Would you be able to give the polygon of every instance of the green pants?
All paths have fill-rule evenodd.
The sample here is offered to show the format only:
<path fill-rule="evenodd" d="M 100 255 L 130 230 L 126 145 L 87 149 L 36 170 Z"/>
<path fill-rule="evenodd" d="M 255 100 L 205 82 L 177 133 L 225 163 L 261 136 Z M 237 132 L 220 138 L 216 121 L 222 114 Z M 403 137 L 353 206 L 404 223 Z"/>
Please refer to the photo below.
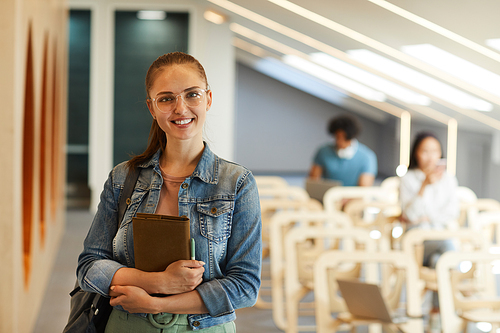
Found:
<path fill-rule="evenodd" d="M 135 333 L 139 332 L 144 333 L 172 333 L 193 332 L 193 331 L 188 322 L 187 315 L 179 315 L 172 326 L 167 328 L 159 328 L 154 326 L 148 317 L 141 317 L 113 309 L 106 327 L 105 333 Z M 211 333 L 236 333 L 236 328 L 234 322 L 226 323 L 197 331 Z M 165 313 L 165 314 L 152 315 L 155 326 L 162 326 L 171 322 L 174 316 L 174 315 Z"/>

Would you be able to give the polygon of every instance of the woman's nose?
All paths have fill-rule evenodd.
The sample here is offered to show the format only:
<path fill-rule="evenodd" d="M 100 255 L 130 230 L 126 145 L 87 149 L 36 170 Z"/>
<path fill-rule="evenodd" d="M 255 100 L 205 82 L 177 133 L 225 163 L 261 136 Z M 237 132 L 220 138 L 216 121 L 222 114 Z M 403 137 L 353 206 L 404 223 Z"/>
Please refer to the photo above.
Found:
<path fill-rule="evenodd" d="M 187 108 L 187 106 L 182 96 L 183 95 L 177 95 L 176 98 L 176 100 L 174 112 L 180 114 L 182 114 Z"/>

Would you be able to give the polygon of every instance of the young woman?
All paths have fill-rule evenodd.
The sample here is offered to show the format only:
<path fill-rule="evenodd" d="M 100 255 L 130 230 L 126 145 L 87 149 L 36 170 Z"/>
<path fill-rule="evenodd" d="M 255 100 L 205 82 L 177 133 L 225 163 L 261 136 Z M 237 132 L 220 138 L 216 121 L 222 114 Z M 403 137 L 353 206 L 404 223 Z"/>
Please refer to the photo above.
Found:
<path fill-rule="evenodd" d="M 451 175 L 446 172 L 446 167 L 442 158 L 442 151 L 440 143 L 433 133 L 423 132 L 418 134 L 413 145 L 410 160 L 409 171 L 401 180 L 400 196 L 402 204 L 404 218 L 408 222 L 410 227 L 417 227 L 432 229 L 443 229 L 458 218 L 459 214 L 459 204 L 456 192 L 458 184 L 456 177 Z"/>
<path fill-rule="evenodd" d="M 234 332 L 235 309 L 252 306 L 255 302 L 260 285 L 261 253 L 261 221 L 258 193 L 255 180 L 248 169 L 220 158 L 212 152 L 202 138 L 202 131 L 206 116 L 212 104 L 212 92 L 209 88 L 204 68 L 194 57 L 175 51 L 159 57 L 150 67 L 146 77 L 147 105 L 153 119 L 148 146 L 144 153 L 113 168 L 104 186 L 98 210 L 84 243 L 84 249 L 79 258 L 77 272 L 79 284 L 83 289 L 111 297 L 110 303 L 114 307 L 105 332 L 180 332 L 196 330 L 207 332 Z M 190 231 L 196 245 L 196 260 L 181 260 L 173 263 L 161 272 L 145 272 L 135 269 L 132 227 L 132 219 L 138 212 L 182 216 L 187 216 L 191 222 Z M 118 200 L 129 168 L 140 168 L 140 174 L 123 220 L 117 221 Z M 152 294 L 165 294 L 169 297 L 156 297 Z M 119 224 L 118 233 L 114 232 Z"/>
<path fill-rule="evenodd" d="M 427 132 L 422 132 L 417 135 L 411 151 L 409 170 L 406 175 L 402 177 L 400 187 L 400 198 L 402 206 L 403 219 L 408 225 L 408 229 L 419 228 L 433 230 L 440 230 L 448 228 L 456 222 L 459 216 L 459 204 L 457 193 L 458 183 L 456 177 L 446 172 L 446 168 L 443 162 L 441 145 L 434 134 Z M 454 243 L 450 240 L 424 241 L 424 265 L 429 267 L 434 268 L 441 254 L 447 251 L 455 249 Z M 437 321 L 435 314 L 439 313 L 439 304 L 437 294 L 433 293 L 431 316 L 431 321 Z"/>

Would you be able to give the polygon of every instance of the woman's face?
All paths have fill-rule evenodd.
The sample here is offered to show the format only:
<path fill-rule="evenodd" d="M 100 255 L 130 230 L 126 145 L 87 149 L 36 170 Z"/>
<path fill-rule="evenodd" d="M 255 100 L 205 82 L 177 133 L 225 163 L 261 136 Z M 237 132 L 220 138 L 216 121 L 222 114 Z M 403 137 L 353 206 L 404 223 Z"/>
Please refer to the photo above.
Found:
<path fill-rule="evenodd" d="M 440 143 L 436 139 L 432 137 L 428 137 L 422 140 L 416 152 L 416 158 L 419 169 L 424 170 L 430 170 L 436 167 L 437 162 L 441 158 L 442 154 Z"/>
<path fill-rule="evenodd" d="M 176 99 L 174 107 L 168 113 L 161 112 L 153 101 L 148 100 L 148 108 L 153 117 L 157 119 L 158 124 L 162 130 L 166 133 L 168 143 L 177 140 L 202 140 L 202 133 L 203 127 L 206 117 L 206 113 L 210 108 L 212 101 L 212 91 L 203 92 L 202 102 L 198 105 L 193 107 L 187 105 L 180 96 Z M 175 95 L 187 92 L 194 88 L 205 89 L 207 88 L 206 84 L 195 67 L 192 65 L 185 64 L 181 65 L 173 65 L 165 67 L 159 71 L 150 89 L 149 94 L 151 99 L 157 98 L 165 94 L 170 93 Z"/>

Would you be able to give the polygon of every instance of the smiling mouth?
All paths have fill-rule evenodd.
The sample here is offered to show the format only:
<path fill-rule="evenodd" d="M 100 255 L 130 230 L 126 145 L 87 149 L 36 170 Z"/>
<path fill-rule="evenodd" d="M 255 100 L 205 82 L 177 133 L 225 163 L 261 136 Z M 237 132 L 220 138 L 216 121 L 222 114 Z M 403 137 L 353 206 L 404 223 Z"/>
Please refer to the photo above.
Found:
<path fill-rule="evenodd" d="M 193 121 L 192 117 L 191 119 L 186 119 L 175 121 L 172 122 L 176 124 L 179 125 L 184 125 L 189 123 Z"/>

